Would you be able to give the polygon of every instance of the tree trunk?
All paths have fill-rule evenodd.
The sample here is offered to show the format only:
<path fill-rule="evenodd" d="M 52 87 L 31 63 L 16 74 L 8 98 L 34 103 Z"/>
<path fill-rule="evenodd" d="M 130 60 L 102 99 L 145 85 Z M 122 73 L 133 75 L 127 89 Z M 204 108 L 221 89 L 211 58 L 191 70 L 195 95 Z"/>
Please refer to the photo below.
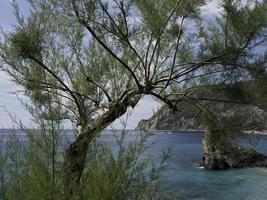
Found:
<path fill-rule="evenodd" d="M 70 199 L 73 194 L 75 187 L 79 184 L 85 165 L 85 161 L 87 153 L 88 146 L 95 136 L 118 118 L 125 114 L 127 110 L 128 104 L 115 104 L 110 110 L 105 113 L 97 120 L 89 126 L 85 128 L 85 129 L 69 147 L 66 152 L 64 164 L 64 187 L 65 199 Z"/>

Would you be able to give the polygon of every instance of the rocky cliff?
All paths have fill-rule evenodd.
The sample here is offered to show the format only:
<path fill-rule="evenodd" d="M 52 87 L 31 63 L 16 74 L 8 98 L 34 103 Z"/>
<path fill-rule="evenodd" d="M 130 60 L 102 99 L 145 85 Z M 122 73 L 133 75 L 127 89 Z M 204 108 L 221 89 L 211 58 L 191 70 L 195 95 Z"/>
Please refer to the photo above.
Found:
<path fill-rule="evenodd" d="M 218 170 L 222 170 L 234 168 L 253 167 L 267 167 L 267 156 L 257 152 L 253 149 L 248 149 L 238 144 L 231 141 L 225 141 L 219 145 L 211 145 L 206 141 L 208 140 L 203 140 L 203 166 L 207 169 Z"/>
<path fill-rule="evenodd" d="M 140 121 L 136 129 L 147 130 L 161 130 L 184 131 L 205 131 L 206 127 L 201 118 L 201 113 L 199 109 L 188 103 L 180 103 L 178 106 L 178 111 L 174 112 L 166 106 L 162 106 L 150 119 Z M 267 112 L 264 110 L 252 105 L 242 105 L 226 103 L 217 103 L 216 106 L 217 112 L 220 112 L 222 115 L 231 117 L 239 120 L 242 125 L 247 128 L 245 130 L 265 131 L 267 130 Z"/>
<path fill-rule="evenodd" d="M 149 130 L 161 130 L 184 131 L 205 131 L 206 133 L 203 142 L 203 165 L 206 169 L 219 170 L 223 170 L 232 168 L 255 167 L 267 167 L 267 156 L 259 153 L 252 149 L 247 149 L 240 145 L 233 142 L 229 137 L 220 137 L 216 136 L 217 144 L 208 139 L 209 133 L 202 118 L 201 111 L 189 103 L 180 103 L 178 106 L 178 111 L 174 112 L 172 111 L 166 106 L 161 107 L 149 120 L 141 120 L 136 129 Z M 267 132 L 267 112 L 264 110 L 252 105 L 241 105 L 225 103 L 215 103 L 215 110 L 219 116 L 225 116 L 235 121 L 234 126 L 242 126 L 242 130 L 252 131 Z M 216 129 L 215 132 L 219 132 Z"/>

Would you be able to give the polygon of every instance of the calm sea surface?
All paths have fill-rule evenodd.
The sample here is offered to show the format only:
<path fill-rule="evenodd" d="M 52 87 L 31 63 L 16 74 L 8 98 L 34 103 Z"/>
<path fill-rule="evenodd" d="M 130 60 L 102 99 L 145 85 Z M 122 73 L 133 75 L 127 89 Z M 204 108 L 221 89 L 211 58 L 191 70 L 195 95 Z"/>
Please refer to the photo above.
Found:
<path fill-rule="evenodd" d="M 202 142 L 203 134 L 199 133 L 184 133 L 162 132 L 154 132 L 152 136 L 148 138 L 148 144 L 153 144 L 149 150 L 148 149 L 150 158 L 160 161 L 163 151 L 171 147 L 170 157 L 168 161 L 169 168 L 161 175 L 161 182 L 165 192 L 170 200 L 252 200 L 267 200 L 267 169 L 263 168 L 250 168 L 234 170 L 218 171 L 211 171 L 200 168 L 196 166 L 202 160 Z M 257 138 L 257 150 L 267 155 L 267 136 L 251 136 L 251 138 Z M 100 137 L 111 146 L 115 148 L 115 139 L 111 131 L 104 131 Z M 134 131 L 130 131 L 125 140 L 130 141 L 135 139 L 136 135 Z M 246 140 L 241 143 L 248 145 Z"/>

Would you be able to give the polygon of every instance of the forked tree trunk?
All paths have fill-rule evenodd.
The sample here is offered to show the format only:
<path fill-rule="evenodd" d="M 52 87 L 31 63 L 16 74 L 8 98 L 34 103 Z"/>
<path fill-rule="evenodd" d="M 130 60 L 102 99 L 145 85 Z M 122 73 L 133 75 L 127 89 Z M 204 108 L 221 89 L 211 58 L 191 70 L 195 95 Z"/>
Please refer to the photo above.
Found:
<path fill-rule="evenodd" d="M 108 111 L 101 116 L 98 120 L 87 127 L 85 129 L 69 147 L 67 150 L 64 163 L 64 187 L 65 199 L 70 199 L 73 194 L 74 189 L 79 183 L 85 166 L 85 162 L 88 146 L 95 136 L 118 118 L 125 114 L 127 110 L 128 104 L 116 104 Z"/>

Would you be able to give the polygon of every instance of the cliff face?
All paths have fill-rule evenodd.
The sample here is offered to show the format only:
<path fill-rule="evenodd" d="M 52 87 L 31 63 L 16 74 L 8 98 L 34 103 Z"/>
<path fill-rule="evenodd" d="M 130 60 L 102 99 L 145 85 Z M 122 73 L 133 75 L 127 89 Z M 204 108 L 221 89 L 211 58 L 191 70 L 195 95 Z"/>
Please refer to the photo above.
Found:
<path fill-rule="evenodd" d="M 161 130 L 184 131 L 205 131 L 206 133 L 203 142 L 203 165 L 206 169 L 219 170 L 223 170 L 232 168 L 255 167 L 267 167 L 267 156 L 259 153 L 252 149 L 247 149 L 225 137 L 223 141 L 215 144 L 208 139 L 208 132 L 204 122 L 200 110 L 188 103 L 180 103 L 178 106 L 179 110 L 175 112 L 171 111 L 167 106 L 164 106 L 149 119 L 140 121 L 136 129 L 149 130 Z M 244 130 L 253 131 L 262 131 L 266 132 L 267 128 L 267 112 L 253 105 L 241 105 L 225 103 L 218 103 L 214 104 L 216 114 L 220 116 L 224 116 L 233 120 L 236 121 L 235 126 L 240 126 L 244 127 Z"/>
<path fill-rule="evenodd" d="M 187 103 L 181 103 L 179 106 L 179 111 L 174 112 L 170 110 L 167 106 L 163 106 L 149 119 L 140 121 L 136 129 L 147 130 L 161 130 L 184 131 L 205 131 L 206 127 L 201 119 L 201 114 L 199 110 L 195 107 Z M 238 119 L 246 128 L 246 130 L 250 130 L 263 131 L 267 130 L 267 112 L 255 106 L 251 105 L 241 105 L 225 103 L 216 103 L 216 108 L 222 115 L 232 117 Z"/>
<path fill-rule="evenodd" d="M 184 130 L 203 130 L 204 126 L 200 123 L 198 119 L 199 119 L 200 112 L 193 109 L 189 109 L 185 107 L 178 112 L 174 112 L 171 110 L 166 106 L 162 106 L 150 119 L 146 120 L 141 120 L 138 125 L 136 129 L 149 130 L 171 130 L 175 131 Z"/>

